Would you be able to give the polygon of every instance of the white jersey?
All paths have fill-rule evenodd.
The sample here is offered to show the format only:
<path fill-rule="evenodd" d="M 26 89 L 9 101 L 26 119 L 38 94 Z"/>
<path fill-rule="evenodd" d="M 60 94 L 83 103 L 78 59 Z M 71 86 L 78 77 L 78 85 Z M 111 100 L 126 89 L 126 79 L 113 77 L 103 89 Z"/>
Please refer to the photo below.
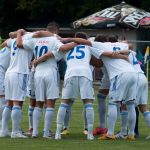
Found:
<path fill-rule="evenodd" d="M 130 62 L 133 66 L 136 72 L 139 73 L 144 73 L 141 68 L 139 63 L 138 62 L 138 61 L 135 55 L 137 54 L 133 51 L 130 51 L 130 53 L 128 57 Z"/>
<path fill-rule="evenodd" d="M 9 67 L 10 59 L 10 49 L 7 47 L 5 47 L 1 49 L 0 52 L 0 71 L 5 72 L 6 72 L 7 68 Z"/>
<path fill-rule="evenodd" d="M 33 55 L 33 51 L 32 51 L 29 49 L 18 48 L 16 45 L 16 39 L 9 39 L 7 42 L 8 47 L 12 48 L 11 49 L 11 54 L 10 65 L 7 71 L 8 72 L 12 72 L 24 74 L 29 74 L 29 65 L 31 61 Z M 32 33 L 30 33 L 23 36 L 23 38 L 24 40 L 29 39 L 31 39 L 32 35 Z"/>
<path fill-rule="evenodd" d="M 29 40 L 24 40 L 23 43 L 23 47 L 28 49 L 30 49 L 34 51 L 34 54 L 35 58 L 38 58 L 43 55 L 49 51 L 53 52 L 53 53 L 57 52 L 57 51 L 63 44 L 54 36 L 50 36 L 52 37 L 37 38 L 33 38 Z M 53 67 L 57 68 L 57 63 L 55 58 L 53 57 L 51 58 L 50 58 L 43 62 L 37 65 L 36 70 L 36 71 L 40 71 L 44 70 L 51 69 L 51 67 Z"/>
<path fill-rule="evenodd" d="M 101 58 L 107 70 L 109 77 L 109 79 L 111 79 L 118 75 L 122 73 L 129 72 L 135 72 L 134 68 L 133 67 L 130 63 L 123 59 L 113 59 L 108 57 L 102 56 L 101 57 Z M 92 42 L 92 46 L 99 49 L 100 53 L 102 52 L 100 51 L 112 51 L 128 49 L 128 44 L 124 43 L 117 42 L 115 43 L 105 42 L 107 43 L 96 42 Z"/>
<path fill-rule="evenodd" d="M 91 66 L 90 68 L 90 63 L 91 55 L 94 55 L 94 57 L 96 52 L 97 53 L 97 49 L 89 48 L 91 47 L 83 45 L 79 45 L 75 47 L 71 50 L 65 54 L 65 58 L 67 65 L 67 69 L 65 75 L 65 79 L 69 78 L 73 76 L 82 76 L 87 78 L 92 81 L 93 80 Z M 97 56 L 99 54 L 96 55 Z"/>

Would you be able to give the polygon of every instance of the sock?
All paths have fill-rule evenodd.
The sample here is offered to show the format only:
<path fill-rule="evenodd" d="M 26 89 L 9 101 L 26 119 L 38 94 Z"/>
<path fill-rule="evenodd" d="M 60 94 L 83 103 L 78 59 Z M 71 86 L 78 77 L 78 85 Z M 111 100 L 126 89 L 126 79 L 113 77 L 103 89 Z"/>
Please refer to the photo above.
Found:
<path fill-rule="evenodd" d="M 127 131 L 128 121 L 128 112 L 126 111 L 121 111 L 120 115 L 121 113 L 121 132 L 123 135 L 127 135 Z"/>
<path fill-rule="evenodd" d="M 33 135 L 37 135 L 38 133 L 38 129 L 41 115 L 42 111 L 42 109 L 38 107 L 35 107 L 33 113 Z"/>
<path fill-rule="evenodd" d="M 139 112 L 138 107 L 135 107 L 136 115 L 136 122 L 134 131 L 136 135 L 139 135 L 138 124 L 139 120 L 138 122 L 139 118 Z"/>
<path fill-rule="evenodd" d="M 1 97 L 0 100 L 0 122 L 2 119 L 2 113 L 6 104 L 6 102 L 5 97 Z"/>
<path fill-rule="evenodd" d="M 84 129 L 88 129 L 87 119 L 86 115 L 86 111 L 84 107 L 83 110 L 83 115 L 84 125 Z"/>
<path fill-rule="evenodd" d="M 98 111 L 99 123 L 99 127 L 106 128 L 106 98 L 107 96 L 101 93 L 99 93 L 97 94 L 98 104 Z"/>
<path fill-rule="evenodd" d="M 143 113 L 144 117 L 144 118 L 149 128 L 150 126 L 150 111 L 146 111 Z"/>
<path fill-rule="evenodd" d="M 22 115 L 22 111 L 20 106 L 13 106 L 12 111 L 11 117 L 12 119 L 12 132 L 16 133 L 20 132 L 21 126 L 20 127 L 21 123 Z"/>
<path fill-rule="evenodd" d="M 135 104 L 132 102 L 128 103 L 127 103 L 128 117 L 128 135 L 130 136 L 134 136 L 134 132 L 136 120 Z"/>
<path fill-rule="evenodd" d="M 45 133 L 48 137 L 49 134 L 49 130 L 51 129 L 54 113 L 54 108 L 46 108 L 45 116 L 44 125 L 44 135 Z"/>
<path fill-rule="evenodd" d="M 66 111 L 66 114 L 64 120 L 64 129 L 68 129 L 69 121 L 71 117 L 71 105 L 67 105 L 69 106 Z"/>
<path fill-rule="evenodd" d="M 108 109 L 108 130 L 107 135 L 114 135 L 114 131 L 115 125 L 117 118 L 117 104 L 113 103 L 112 105 L 110 102 Z"/>
<path fill-rule="evenodd" d="M 58 108 L 57 119 L 57 125 L 56 134 L 60 134 L 62 129 L 63 124 L 66 113 L 67 108 L 68 110 L 69 105 L 64 103 L 61 103 L 59 109 Z"/>
<path fill-rule="evenodd" d="M 88 133 L 89 135 L 93 134 L 93 130 L 94 120 L 94 115 L 93 104 L 91 103 L 87 103 L 89 104 L 84 104 L 85 109 L 86 113 L 86 116 L 88 128 Z"/>
<path fill-rule="evenodd" d="M 33 115 L 34 107 L 30 106 L 29 106 L 28 110 L 28 114 L 29 124 L 29 128 L 33 128 Z"/>
<path fill-rule="evenodd" d="M 8 106 L 6 106 L 3 111 L 2 116 L 2 131 L 5 131 L 3 132 L 8 131 L 8 124 L 11 117 L 12 107 Z"/>

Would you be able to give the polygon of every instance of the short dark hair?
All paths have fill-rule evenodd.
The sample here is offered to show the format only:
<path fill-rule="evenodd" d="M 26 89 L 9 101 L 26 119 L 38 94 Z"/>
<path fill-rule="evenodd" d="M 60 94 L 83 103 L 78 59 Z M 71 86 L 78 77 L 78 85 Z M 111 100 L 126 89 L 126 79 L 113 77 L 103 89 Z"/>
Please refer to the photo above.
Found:
<path fill-rule="evenodd" d="M 46 28 L 47 30 L 53 32 L 54 31 L 59 30 L 59 26 L 58 23 L 57 23 L 54 21 L 53 21 L 49 23 L 48 24 Z"/>
<path fill-rule="evenodd" d="M 84 32 L 76 32 L 75 34 L 75 38 L 79 38 L 88 39 L 87 34 Z"/>
<path fill-rule="evenodd" d="M 111 35 L 113 36 L 109 36 L 108 39 L 109 42 L 117 42 L 118 40 L 116 35 Z"/>
<path fill-rule="evenodd" d="M 103 42 L 107 42 L 107 36 L 102 34 L 97 34 L 94 41 Z"/>

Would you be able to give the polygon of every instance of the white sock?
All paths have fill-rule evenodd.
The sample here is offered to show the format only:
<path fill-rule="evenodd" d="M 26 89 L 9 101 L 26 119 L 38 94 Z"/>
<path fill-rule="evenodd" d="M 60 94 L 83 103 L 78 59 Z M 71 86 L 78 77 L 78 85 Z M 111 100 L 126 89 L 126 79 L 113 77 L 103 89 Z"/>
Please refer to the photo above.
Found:
<path fill-rule="evenodd" d="M 121 111 L 120 115 L 121 113 L 121 132 L 123 135 L 127 135 L 127 131 L 128 121 L 128 112 L 126 111 Z"/>
<path fill-rule="evenodd" d="M 29 128 L 33 128 L 33 115 L 34 107 L 30 106 L 29 106 L 28 110 L 28 114 L 29 124 Z"/>
<path fill-rule="evenodd" d="M 6 104 L 6 102 L 5 97 L 1 97 L 0 100 L 0 122 L 2 119 L 2 113 Z"/>
<path fill-rule="evenodd" d="M 146 111 L 143 113 L 144 117 L 144 118 L 149 128 L 150 126 L 150 111 Z"/>
<path fill-rule="evenodd" d="M 71 117 L 71 106 L 70 104 L 67 110 L 66 109 L 66 114 L 64 120 L 64 128 L 67 128 L 68 130 L 69 121 Z"/>
<path fill-rule="evenodd" d="M 128 117 L 128 135 L 130 136 L 134 136 L 134 131 L 136 122 L 136 118 L 135 105 L 134 103 L 130 102 L 129 104 L 127 103 Z"/>
<path fill-rule="evenodd" d="M 93 130 L 94 120 L 94 115 L 93 104 L 91 103 L 86 104 L 84 105 L 86 113 L 86 116 L 88 128 L 88 134 L 91 134 L 89 135 L 93 134 Z"/>
<path fill-rule="evenodd" d="M 106 128 L 106 98 L 107 96 L 101 93 L 99 93 L 97 94 L 98 106 L 98 111 L 99 123 L 99 127 Z"/>
<path fill-rule="evenodd" d="M 20 127 L 21 123 L 22 115 L 22 111 L 20 106 L 13 106 L 12 111 L 11 117 L 12 119 L 12 131 L 13 133 L 17 133 L 20 132 L 21 126 Z"/>
<path fill-rule="evenodd" d="M 8 106 L 6 106 L 3 111 L 2 116 L 2 131 L 5 131 L 3 132 L 8 131 L 8 124 L 11 117 L 12 107 Z"/>
<path fill-rule="evenodd" d="M 109 104 L 108 111 L 108 130 L 107 134 L 109 135 L 113 135 L 114 133 L 115 126 L 117 118 L 117 104 Z"/>
<path fill-rule="evenodd" d="M 44 125 L 44 134 L 48 135 L 49 134 L 49 130 L 51 130 L 52 123 L 54 114 L 54 108 L 46 108 L 45 116 Z"/>
<path fill-rule="evenodd" d="M 66 113 L 67 108 L 68 110 L 69 105 L 67 104 L 61 103 L 59 109 L 58 108 L 57 119 L 57 126 L 56 133 L 59 134 L 61 133 L 62 128 L 64 120 Z"/>
<path fill-rule="evenodd" d="M 38 129 L 41 115 L 42 111 L 42 109 L 38 107 L 35 107 L 33 113 L 33 134 L 37 135 L 38 133 Z"/>

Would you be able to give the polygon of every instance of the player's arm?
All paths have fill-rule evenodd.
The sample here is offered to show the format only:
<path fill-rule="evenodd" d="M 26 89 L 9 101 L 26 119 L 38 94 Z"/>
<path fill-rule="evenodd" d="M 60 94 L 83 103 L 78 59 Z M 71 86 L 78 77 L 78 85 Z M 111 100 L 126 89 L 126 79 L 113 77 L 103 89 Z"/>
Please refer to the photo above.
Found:
<path fill-rule="evenodd" d="M 68 43 L 63 45 L 59 48 L 59 51 L 66 52 L 70 50 L 79 44 L 75 43 Z"/>
<path fill-rule="evenodd" d="M 37 59 L 34 59 L 32 64 L 35 66 L 36 66 L 41 63 L 52 57 L 54 57 L 54 54 L 53 53 L 49 51 L 50 52 L 48 52 L 41 56 Z"/>
<path fill-rule="evenodd" d="M 114 50 L 113 55 L 116 54 L 129 55 L 130 51 L 131 50 L 117 50 L 119 51 L 115 51 Z"/>
<path fill-rule="evenodd" d="M 106 51 L 104 52 L 103 52 L 101 56 L 104 56 L 116 59 L 123 59 L 129 61 L 128 58 L 128 56 L 126 55 L 116 53 L 118 54 L 114 54 L 114 52 L 110 51 Z"/>
<path fill-rule="evenodd" d="M 24 48 L 23 45 L 22 35 L 25 33 L 23 29 L 21 29 L 17 31 L 17 33 L 16 44 L 18 48 Z"/>
<path fill-rule="evenodd" d="M 38 31 L 34 33 L 32 37 L 34 38 L 38 38 L 45 37 L 54 36 L 54 34 L 48 31 Z"/>
<path fill-rule="evenodd" d="M 1 48 L 7 47 L 7 43 L 8 39 L 6 40 L 1 44 Z"/>
<path fill-rule="evenodd" d="M 74 42 L 78 44 L 81 44 L 91 46 L 92 44 L 90 41 L 82 38 L 68 38 L 66 39 L 70 42 Z"/>

